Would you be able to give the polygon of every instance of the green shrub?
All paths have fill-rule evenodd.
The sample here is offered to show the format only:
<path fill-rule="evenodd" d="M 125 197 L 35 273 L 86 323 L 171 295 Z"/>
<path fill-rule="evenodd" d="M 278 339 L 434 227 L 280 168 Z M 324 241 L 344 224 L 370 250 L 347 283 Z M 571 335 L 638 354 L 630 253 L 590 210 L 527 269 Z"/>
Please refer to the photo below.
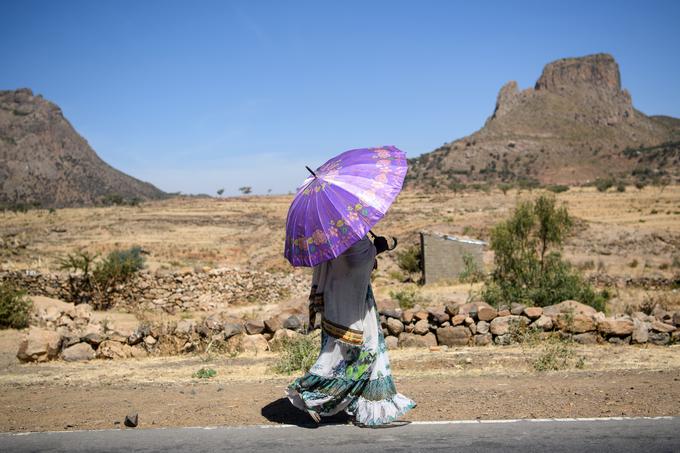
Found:
<path fill-rule="evenodd" d="M 394 299 L 398 301 L 400 308 L 404 309 L 409 309 L 414 307 L 417 301 L 418 297 L 416 290 L 412 288 L 407 288 L 395 292 L 391 291 L 390 296 Z"/>
<path fill-rule="evenodd" d="M 30 300 L 25 297 L 25 292 L 17 289 L 5 282 L 0 285 L 0 328 L 4 329 L 9 328 L 19 329 L 28 327 L 30 310 L 32 304 Z"/>
<path fill-rule="evenodd" d="M 202 379 L 211 378 L 217 375 L 217 373 L 214 369 L 210 368 L 207 368 L 203 367 L 196 372 L 192 374 L 192 378 L 193 377 Z"/>
<path fill-rule="evenodd" d="M 126 281 L 139 270 L 143 268 L 144 260 L 141 247 L 133 247 L 126 250 L 114 250 L 101 260 L 96 261 L 99 255 L 84 251 L 78 251 L 59 260 L 59 269 L 75 273 L 74 275 L 69 275 L 69 287 L 72 299 L 80 303 L 88 303 L 93 302 L 96 307 L 103 308 L 108 308 L 108 292 L 116 285 Z"/>
<path fill-rule="evenodd" d="M 315 362 L 318 356 L 320 348 L 320 339 L 318 334 L 315 333 L 307 335 L 303 335 L 293 338 L 282 338 L 279 353 L 279 357 L 273 368 L 277 373 L 286 374 L 290 374 L 298 371 L 307 372 Z"/>
<path fill-rule="evenodd" d="M 490 279 L 485 284 L 481 294 L 485 301 L 495 306 L 515 302 L 540 306 L 547 306 L 569 299 L 577 300 L 603 311 L 607 297 L 606 293 L 596 293 L 590 285 L 584 281 L 577 269 L 562 259 L 560 251 L 563 241 L 570 231 L 573 223 L 565 207 L 557 207 L 554 195 L 543 194 L 534 201 L 523 201 L 518 204 L 510 218 L 494 226 L 491 233 L 490 247 L 495 253 L 495 267 Z"/>
<path fill-rule="evenodd" d="M 412 246 L 396 253 L 397 264 L 401 270 L 407 273 L 409 277 L 413 274 L 422 272 L 422 254 L 420 245 L 412 245 Z"/>
<path fill-rule="evenodd" d="M 614 185 L 615 181 L 611 178 L 597 178 L 594 183 L 595 186 L 599 192 L 605 192 Z"/>
<path fill-rule="evenodd" d="M 557 193 L 561 193 L 565 192 L 569 190 L 569 186 L 563 185 L 551 185 L 546 187 L 550 192 Z"/>

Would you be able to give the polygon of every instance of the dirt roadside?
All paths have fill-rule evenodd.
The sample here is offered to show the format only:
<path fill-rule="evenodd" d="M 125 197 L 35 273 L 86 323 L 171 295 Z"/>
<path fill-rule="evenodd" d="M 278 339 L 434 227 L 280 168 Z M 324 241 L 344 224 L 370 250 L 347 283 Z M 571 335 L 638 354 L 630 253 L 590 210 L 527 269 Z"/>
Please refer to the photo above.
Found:
<path fill-rule="evenodd" d="M 121 428 L 126 413 L 139 412 L 139 428 L 292 423 L 307 424 L 309 418 L 283 399 L 285 386 L 295 377 L 275 375 L 270 369 L 277 356 L 271 352 L 254 356 L 185 356 L 74 363 L 56 362 L 37 364 L 20 364 L 4 353 L 0 373 L 0 432 Z M 542 352 L 541 348 L 512 347 L 456 348 L 441 352 L 414 349 L 391 351 L 392 365 L 398 390 L 416 401 L 419 405 L 406 416 L 405 420 L 428 420 L 680 415 L 680 346 L 663 347 L 597 346 L 575 346 L 574 353 L 585 360 L 583 369 L 549 372 L 535 372 L 531 364 Z M 195 378 L 191 375 L 201 367 L 214 368 L 218 375 L 208 380 Z"/>

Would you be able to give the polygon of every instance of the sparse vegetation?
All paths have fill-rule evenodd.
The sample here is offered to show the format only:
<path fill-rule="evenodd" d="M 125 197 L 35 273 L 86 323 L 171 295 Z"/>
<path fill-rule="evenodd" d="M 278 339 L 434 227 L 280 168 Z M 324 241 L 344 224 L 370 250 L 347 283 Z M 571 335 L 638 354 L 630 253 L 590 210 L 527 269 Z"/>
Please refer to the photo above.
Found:
<path fill-rule="evenodd" d="M 422 272 L 422 253 L 420 245 L 416 244 L 409 247 L 401 251 L 397 251 L 396 256 L 397 264 L 401 270 L 407 273 L 409 279 L 413 280 L 413 275 Z"/>
<path fill-rule="evenodd" d="M 557 206 L 554 196 L 543 194 L 534 201 L 523 201 L 519 202 L 510 218 L 496 225 L 492 230 L 490 247 L 495 253 L 495 267 L 482 292 L 482 297 L 489 303 L 496 306 L 514 302 L 544 306 L 570 299 L 577 300 L 603 311 L 607 295 L 595 291 L 570 264 L 562 259 L 561 252 L 562 243 L 571 230 L 573 222 L 564 206 Z"/>
<path fill-rule="evenodd" d="M 279 357 L 273 368 L 275 372 L 283 374 L 289 374 L 300 371 L 307 372 L 314 363 L 318 355 L 320 347 L 320 336 L 317 330 L 316 332 L 306 335 L 302 335 L 292 338 L 282 338 L 279 353 Z"/>
<path fill-rule="evenodd" d="M 115 250 L 111 252 L 103 259 L 95 261 L 100 255 L 81 250 L 68 255 L 60 260 L 58 268 L 74 273 L 69 278 L 69 286 L 72 298 L 79 303 L 91 302 L 99 308 L 108 308 L 109 302 L 108 294 L 114 286 L 123 283 L 133 276 L 136 272 L 143 268 L 144 260 L 141 247 L 133 247 L 126 250 Z"/>
<path fill-rule="evenodd" d="M 247 195 L 251 193 L 252 191 L 252 187 L 248 186 L 243 186 L 238 189 L 243 195 Z"/>
<path fill-rule="evenodd" d="M 464 283 L 475 283 L 484 280 L 484 272 L 480 268 L 472 255 L 468 253 L 464 253 L 462 257 L 463 261 L 463 271 L 459 275 L 459 280 Z"/>
<path fill-rule="evenodd" d="M 403 310 L 412 308 L 416 305 L 418 297 L 417 291 L 413 288 L 407 288 L 397 291 L 391 291 L 389 295 L 399 303 L 400 308 L 405 309 Z"/>
<path fill-rule="evenodd" d="M 550 185 L 546 187 L 547 190 L 554 193 L 561 193 L 565 192 L 569 190 L 569 186 L 563 185 Z"/>
<path fill-rule="evenodd" d="M 194 373 L 193 373 L 192 377 L 197 378 L 204 379 L 211 378 L 217 375 L 216 369 L 208 368 L 203 367 Z"/>
<path fill-rule="evenodd" d="M 21 329 L 28 326 L 30 310 L 32 305 L 30 301 L 26 296 L 24 291 L 16 289 L 11 285 L 7 283 L 0 283 L 0 329 L 12 328 L 15 329 Z"/>

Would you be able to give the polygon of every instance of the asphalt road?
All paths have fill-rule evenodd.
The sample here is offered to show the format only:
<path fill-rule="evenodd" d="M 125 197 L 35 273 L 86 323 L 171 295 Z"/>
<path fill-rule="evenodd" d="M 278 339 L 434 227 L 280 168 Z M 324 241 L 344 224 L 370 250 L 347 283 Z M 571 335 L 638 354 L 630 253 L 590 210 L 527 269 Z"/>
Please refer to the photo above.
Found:
<path fill-rule="evenodd" d="M 132 429 L 14 434 L 6 433 L 0 434 L 0 452 L 12 452 L 211 452 L 235 450 L 246 452 L 335 452 L 352 453 L 385 451 L 394 452 L 416 452 L 457 451 L 466 453 L 479 452 L 641 452 L 680 452 L 680 417 L 661 417 L 657 418 L 556 420 L 534 420 L 467 422 L 422 422 L 381 429 L 363 429 L 349 425 L 238 427 L 149 429 Z"/>

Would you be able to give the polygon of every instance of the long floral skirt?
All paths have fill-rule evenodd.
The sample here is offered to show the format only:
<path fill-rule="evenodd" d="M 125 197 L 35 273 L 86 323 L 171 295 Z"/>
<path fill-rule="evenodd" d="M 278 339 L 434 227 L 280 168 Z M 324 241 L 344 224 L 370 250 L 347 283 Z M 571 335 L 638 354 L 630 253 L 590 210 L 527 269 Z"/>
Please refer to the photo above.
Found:
<path fill-rule="evenodd" d="M 391 374 L 388 354 L 378 316 L 378 312 L 370 285 L 367 292 L 363 336 L 361 345 L 353 345 L 339 339 L 331 324 L 331 328 L 322 328 L 321 351 L 317 360 L 307 373 L 290 384 L 287 390 L 288 398 L 298 409 L 315 411 L 322 416 L 334 415 L 344 410 L 348 414 L 360 425 L 373 426 L 390 423 L 417 405 L 412 400 L 397 392 Z"/>

